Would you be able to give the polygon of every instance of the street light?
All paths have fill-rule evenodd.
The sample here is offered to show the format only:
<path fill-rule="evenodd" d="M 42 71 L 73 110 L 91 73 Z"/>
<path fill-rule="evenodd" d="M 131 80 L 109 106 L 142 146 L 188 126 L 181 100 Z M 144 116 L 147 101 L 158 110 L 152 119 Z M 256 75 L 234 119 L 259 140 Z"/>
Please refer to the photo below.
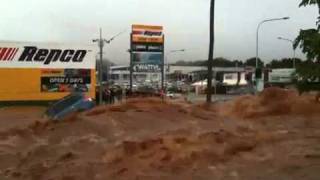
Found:
<path fill-rule="evenodd" d="M 169 51 L 166 55 L 166 64 L 169 65 L 168 62 L 168 56 L 171 54 L 180 52 L 184 52 L 187 50 L 185 49 L 179 49 L 177 50 L 173 50 Z"/>
<path fill-rule="evenodd" d="M 98 45 L 100 49 L 100 56 L 99 73 L 99 84 L 100 82 L 99 89 L 99 104 L 101 105 L 103 100 L 103 96 L 102 93 L 103 95 L 102 91 L 103 93 L 102 81 L 103 75 L 102 71 L 103 67 L 102 68 L 103 58 L 103 51 L 104 43 L 109 43 L 108 41 L 102 38 L 102 30 L 100 27 L 100 38 L 98 39 L 94 39 L 93 42 L 98 42 Z"/>
<path fill-rule="evenodd" d="M 267 22 L 275 21 L 286 20 L 290 19 L 290 17 L 284 17 L 282 18 L 278 18 L 268 19 L 261 21 L 258 25 L 256 35 L 256 68 L 258 68 L 258 64 L 259 52 L 259 32 L 261 25 Z"/>
<path fill-rule="evenodd" d="M 277 38 L 280 40 L 286 41 L 291 43 L 293 48 L 293 66 L 294 70 L 296 67 L 296 59 L 295 61 L 296 57 L 296 51 L 294 47 L 294 41 L 286 38 L 280 37 Z"/>
<path fill-rule="evenodd" d="M 187 50 L 183 49 L 180 49 L 178 50 L 173 50 L 169 52 L 169 54 L 172 53 L 179 52 L 183 52 Z"/>
<path fill-rule="evenodd" d="M 166 79 L 166 75 L 167 69 L 169 69 L 168 56 L 171 54 L 180 52 L 184 52 L 187 50 L 185 49 L 178 49 L 176 50 L 172 50 L 167 53 L 165 58 L 166 60 L 166 64 L 165 62 L 166 65 L 164 66 L 168 67 L 165 69 L 165 73 L 164 76 Z"/>
<path fill-rule="evenodd" d="M 276 18 L 268 19 L 261 21 L 258 25 L 256 33 L 256 70 L 258 70 L 258 66 L 259 52 L 259 32 L 261 25 L 267 22 L 278 21 L 291 19 L 288 17 L 284 17 L 282 18 Z M 260 80 L 259 78 L 258 80 L 257 74 L 257 72 L 255 77 L 256 81 L 256 89 L 258 92 L 258 88 L 261 81 Z"/>

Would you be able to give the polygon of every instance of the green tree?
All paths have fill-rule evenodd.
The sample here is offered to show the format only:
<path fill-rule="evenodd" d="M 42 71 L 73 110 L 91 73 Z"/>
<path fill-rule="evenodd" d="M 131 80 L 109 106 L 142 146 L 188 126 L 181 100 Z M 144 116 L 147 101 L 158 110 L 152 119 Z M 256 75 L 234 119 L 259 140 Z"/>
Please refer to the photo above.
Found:
<path fill-rule="evenodd" d="M 299 35 L 296 39 L 294 45 L 295 49 L 296 48 L 299 46 L 302 50 L 302 52 L 306 54 L 308 60 L 315 60 L 319 62 L 320 58 L 320 37 L 319 30 L 317 29 L 309 29 L 305 30 L 301 30 Z"/>
<path fill-rule="evenodd" d="M 238 66 L 239 67 L 243 66 L 243 62 L 238 60 L 236 60 L 232 61 L 222 57 L 217 57 L 219 58 L 214 58 L 213 63 L 213 67 L 234 67 Z M 177 61 L 174 65 L 185 66 L 206 66 L 208 65 L 208 61 L 206 60 L 191 61 L 187 61 L 179 60 L 181 61 Z"/>
<path fill-rule="evenodd" d="M 318 7 L 318 9 L 319 15 L 317 23 L 318 27 L 318 31 L 320 28 L 320 0 L 302 0 L 302 1 L 299 6 L 300 7 L 305 6 L 303 7 L 311 5 L 317 5 Z"/>
<path fill-rule="evenodd" d="M 244 64 L 247 66 L 255 67 L 256 65 L 256 58 L 254 57 L 252 58 L 250 58 L 246 60 Z M 258 60 L 258 66 L 260 67 L 264 67 L 264 61 L 263 63 L 259 57 Z"/>
<path fill-rule="evenodd" d="M 227 59 L 220 57 L 216 58 L 215 58 L 213 62 L 213 67 L 233 67 L 235 66 L 233 62 Z"/>
<path fill-rule="evenodd" d="M 245 64 L 241 61 L 239 60 L 233 60 L 232 63 L 233 63 L 233 67 L 241 67 Z"/>
<path fill-rule="evenodd" d="M 280 60 L 274 59 L 269 63 L 266 66 L 266 67 L 274 69 L 287 68 L 293 68 L 293 58 L 284 58 Z M 302 61 L 301 59 L 297 58 L 295 58 L 296 65 L 300 65 Z"/>
<path fill-rule="evenodd" d="M 319 61 L 320 57 L 320 36 L 319 32 L 320 28 L 320 0 L 302 0 L 302 1 L 299 6 L 299 7 L 312 5 L 316 5 L 318 6 L 319 16 L 317 21 L 317 25 L 318 25 L 317 29 L 311 29 L 301 30 L 298 37 L 296 39 L 294 43 L 294 48 L 297 48 L 298 46 L 303 49 L 302 50 L 307 56 L 308 60 L 315 60 Z"/>
<path fill-rule="evenodd" d="M 301 7 L 304 6 L 314 5 L 318 6 L 319 16 L 317 20 L 317 28 L 311 29 L 301 30 L 299 34 L 294 43 L 294 48 L 300 47 L 302 50 L 302 52 L 306 54 L 308 61 L 303 63 L 297 67 L 296 78 L 297 76 L 297 87 L 300 93 L 307 91 L 315 90 L 319 91 L 320 87 L 319 80 L 320 82 L 320 32 L 319 34 L 320 26 L 320 0 L 302 0 L 299 6 Z M 317 100 L 320 96 L 320 92 L 319 92 L 316 98 Z"/>

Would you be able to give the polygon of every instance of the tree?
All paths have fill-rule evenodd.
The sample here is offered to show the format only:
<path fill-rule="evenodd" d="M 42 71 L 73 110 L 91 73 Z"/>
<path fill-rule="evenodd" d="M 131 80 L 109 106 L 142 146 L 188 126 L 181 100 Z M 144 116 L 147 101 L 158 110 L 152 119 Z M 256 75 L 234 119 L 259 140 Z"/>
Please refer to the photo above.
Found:
<path fill-rule="evenodd" d="M 212 101 L 212 85 L 213 71 L 212 73 L 213 62 L 214 44 L 214 14 L 215 4 L 215 0 L 211 0 L 210 11 L 210 38 L 209 49 L 208 66 L 208 75 L 207 92 L 207 103 L 211 103 Z"/>
<path fill-rule="evenodd" d="M 300 7 L 305 6 L 303 7 L 310 5 L 317 5 L 318 7 L 319 15 L 317 23 L 318 27 L 318 31 L 320 28 L 320 0 L 302 0 L 302 1 L 299 6 Z"/>
<path fill-rule="evenodd" d="M 287 68 L 293 68 L 293 58 L 284 58 L 280 60 L 275 59 L 271 61 L 271 62 L 266 65 L 266 67 L 274 69 Z M 300 65 L 302 61 L 301 59 L 297 58 L 295 58 L 296 65 Z"/>
<path fill-rule="evenodd" d="M 296 75 L 297 79 L 297 87 L 300 93 L 307 91 L 315 90 L 320 91 L 320 83 L 319 85 L 320 79 L 320 32 L 319 34 L 320 26 L 320 15 L 317 21 L 317 29 L 312 29 L 300 30 L 299 36 L 296 39 L 294 43 L 294 48 L 300 47 L 302 50 L 307 56 L 308 61 L 301 64 L 297 69 Z M 302 0 L 299 6 L 318 5 L 319 16 L 320 14 L 320 0 Z M 319 97 L 320 93 L 319 91 L 317 98 Z"/>
<path fill-rule="evenodd" d="M 239 60 L 233 60 L 232 62 L 233 66 L 231 67 L 241 67 L 245 64 L 241 61 Z"/>
<path fill-rule="evenodd" d="M 294 48 L 297 48 L 298 46 L 303 49 L 302 50 L 307 56 L 308 60 L 312 60 L 316 59 L 318 62 L 320 58 L 320 36 L 319 32 L 320 28 L 320 0 L 302 0 L 302 1 L 299 6 L 299 7 L 311 5 L 316 5 L 318 6 L 319 16 L 317 21 L 317 25 L 318 25 L 317 29 L 312 29 L 300 30 L 299 36 L 296 39 L 294 43 Z"/>
<path fill-rule="evenodd" d="M 246 60 L 244 64 L 247 66 L 250 66 L 255 67 L 256 65 L 256 58 L 254 57 L 252 58 L 250 58 Z M 258 67 L 264 67 L 264 61 L 263 63 L 259 57 L 258 59 Z"/>
<path fill-rule="evenodd" d="M 297 68 L 296 77 L 297 75 L 296 84 L 297 88 L 300 94 L 304 92 L 311 91 L 320 91 L 320 67 L 319 63 L 309 60 L 308 60 L 304 62 Z M 315 100 L 318 100 L 319 92 L 316 98 L 318 98 Z"/>
<path fill-rule="evenodd" d="M 189 65 L 187 64 L 189 63 L 183 60 L 180 60 L 175 63 L 174 64 L 174 65 L 183 66 Z"/>
<path fill-rule="evenodd" d="M 232 61 L 222 57 L 217 57 L 219 58 L 214 58 L 212 66 L 215 67 L 234 67 L 239 66 L 237 67 L 243 66 L 243 62 L 238 60 L 236 60 Z M 206 60 L 191 61 L 187 61 L 179 60 L 181 61 L 177 61 L 174 65 L 185 66 L 208 66 L 208 61 Z"/>
<path fill-rule="evenodd" d="M 234 67 L 235 65 L 233 62 L 227 59 L 220 57 L 219 58 L 215 58 L 213 62 L 213 67 Z"/>
<path fill-rule="evenodd" d="M 306 54 L 308 60 L 317 60 L 319 63 L 320 57 L 320 37 L 319 30 L 317 29 L 309 29 L 305 30 L 301 30 L 299 35 L 296 39 L 294 45 L 295 49 L 296 48 L 299 46 L 302 50 L 302 52 Z"/>

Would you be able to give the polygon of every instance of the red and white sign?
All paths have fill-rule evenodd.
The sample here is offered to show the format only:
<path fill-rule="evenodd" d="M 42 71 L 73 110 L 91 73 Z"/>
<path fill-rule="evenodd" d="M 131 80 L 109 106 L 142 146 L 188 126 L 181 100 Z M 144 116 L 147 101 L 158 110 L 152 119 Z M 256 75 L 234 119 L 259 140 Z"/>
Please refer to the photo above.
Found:
<path fill-rule="evenodd" d="M 132 25 L 132 42 L 139 43 L 162 43 L 164 42 L 163 33 L 163 28 L 162 26 L 158 26 L 140 25 Z"/>
<path fill-rule="evenodd" d="M 36 68 L 59 69 L 95 69 L 96 62 L 95 58 L 96 52 L 95 47 L 91 45 L 76 45 L 68 44 L 46 43 L 12 42 L 0 42 L 0 68 Z"/>

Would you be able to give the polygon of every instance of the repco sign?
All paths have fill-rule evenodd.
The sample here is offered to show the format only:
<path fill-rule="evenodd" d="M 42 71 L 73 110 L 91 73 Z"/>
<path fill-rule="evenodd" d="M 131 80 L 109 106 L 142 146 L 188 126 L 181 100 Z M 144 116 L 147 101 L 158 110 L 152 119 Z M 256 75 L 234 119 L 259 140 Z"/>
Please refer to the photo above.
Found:
<path fill-rule="evenodd" d="M 0 67 L 9 68 L 68 68 L 75 69 L 79 68 L 84 69 L 95 69 L 95 58 L 96 54 L 93 46 L 89 45 L 71 45 L 51 43 L 15 43 L 17 42 L 2 43 L 0 40 Z"/>
<path fill-rule="evenodd" d="M 28 46 L 24 47 L 24 50 L 18 60 L 19 61 L 33 61 L 42 62 L 46 65 L 51 64 L 49 63 L 58 61 L 63 62 L 70 62 L 70 61 L 74 62 L 79 63 L 83 62 L 84 57 L 86 56 L 87 52 L 86 50 L 78 50 L 68 49 L 64 50 L 58 49 L 38 49 L 37 47 L 33 46 Z"/>
<path fill-rule="evenodd" d="M 163 44 L 164 40 L 163 31 L 163 27 L 161 26 L 140 25 L 139 25 L 132 25 L 132 43 L 150 43 Z"/>

